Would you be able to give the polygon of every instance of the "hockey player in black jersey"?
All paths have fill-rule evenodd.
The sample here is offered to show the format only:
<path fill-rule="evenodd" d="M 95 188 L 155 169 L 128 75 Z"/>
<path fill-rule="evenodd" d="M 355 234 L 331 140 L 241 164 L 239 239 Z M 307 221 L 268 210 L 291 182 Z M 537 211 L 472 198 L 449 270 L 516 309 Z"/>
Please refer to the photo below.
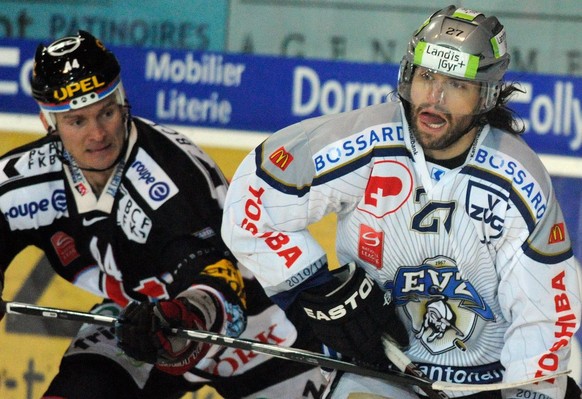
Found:
<path fill-rule="evenodd" d="M 40 118 L 48 133 L 45 137 L 7 153 L 0 160 L 0 292 L 5 270 L 19 252 L 31 244 L 43 250 L 56 273 L 71 283 L 106 299 L 92 310 L 117 315 L 124 321 L 115 329 L 84 325 L 61 360 L 60 370 L 43 397 L 72 399 L 153 398 L 176 398 L 210 384 L 225 398 L 262 397 L 317 397 L 325 382 L 318 368 L 231 349 L 172 337 L 164 334 L 164 326 L 199 329 L 281 345 L 315 349 L 316 342 L 299 330 L 285 313 L 269 301 L 259 284 L 239 266 L 219 236 L 227 182 L 218 167 L 202 150 L 178 132 L 131 115 L 116 57 L 88 32 L 80 31 L 77 35 L 59 39 L 47 47 L 40 45 L 36 52 L 31 83 L 33 96 L 40 106 Z"/>

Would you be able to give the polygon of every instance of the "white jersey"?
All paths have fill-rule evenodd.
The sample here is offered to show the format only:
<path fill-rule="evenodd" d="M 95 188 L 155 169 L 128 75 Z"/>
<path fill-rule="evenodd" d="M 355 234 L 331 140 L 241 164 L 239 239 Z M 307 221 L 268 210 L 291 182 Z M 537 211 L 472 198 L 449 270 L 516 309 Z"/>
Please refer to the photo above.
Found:
<path fill-rule="evenodd" d="M 222 229 L 223 238 L 238 260 L 252 270 L 273 300 L 286 308 L 301 290 L 313 285 L 326 270 L 326 253 L 306 228 L 332 212 L 337 214 L 336 250 L 341 265 L 353 261 L 366 270 L 393 297 L 400 316 L 409 329 L 410 347 L 406 354 L 432 379 L 460 383 L 485 383 L 526 380 L 568 368 L 570 341 L 580 324 L 581 304 L 578 264 L 573 257 L 570 238 L 548 174 L 537 155 L 518 137 L 485 125 L 477 137 L 463 166 L 450 170 L 426 161 L 422 149 L 409 131 L 401 102 L 389 102 L 342 114 L 314 118 L 292 125 L 272 135 L 244 159 L 233 179 L 227 196 Z M 552 398 L 563 398 L 566 378 L 557 378 L 555 383 L 529 387 Z"/>

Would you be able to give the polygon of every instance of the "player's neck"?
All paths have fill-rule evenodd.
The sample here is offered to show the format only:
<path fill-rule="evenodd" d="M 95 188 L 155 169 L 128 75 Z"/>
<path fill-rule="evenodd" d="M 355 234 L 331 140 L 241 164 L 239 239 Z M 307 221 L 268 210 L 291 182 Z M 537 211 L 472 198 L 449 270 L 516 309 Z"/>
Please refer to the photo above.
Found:
<path fill-rule="evenodd" d="M 424 149 L 425 156 L 435 160 L 446 160 L 455 158 L 466 152 L 472 145 L 476 139 L 479 128 L 475 127 L 462 136 L 455 142 L 447 148 L 436 150 Z"/>
<path fill-rule="evenodd" d="M 85 177 L 89 183 L 92 189 L 94 194 L 99 197 L 104 189 L 114 169 L 111 169 L 106 171 L 90 171 L 84 170 L 83 173 Z"/>

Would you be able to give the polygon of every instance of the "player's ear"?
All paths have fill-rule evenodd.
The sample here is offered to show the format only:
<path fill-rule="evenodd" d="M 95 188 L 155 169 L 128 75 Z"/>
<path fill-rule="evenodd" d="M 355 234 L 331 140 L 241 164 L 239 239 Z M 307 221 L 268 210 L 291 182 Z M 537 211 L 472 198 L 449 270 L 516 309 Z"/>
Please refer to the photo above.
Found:
<path fill-rule="evenodd" d="M 47 114 L 41 111 L 39 115 L 39 117 L 47 133 L 47 135 L 51 135 L 56 133 L 56 131 L 57 131 L 55 127 L 48 123 L 47 118 Z"/>

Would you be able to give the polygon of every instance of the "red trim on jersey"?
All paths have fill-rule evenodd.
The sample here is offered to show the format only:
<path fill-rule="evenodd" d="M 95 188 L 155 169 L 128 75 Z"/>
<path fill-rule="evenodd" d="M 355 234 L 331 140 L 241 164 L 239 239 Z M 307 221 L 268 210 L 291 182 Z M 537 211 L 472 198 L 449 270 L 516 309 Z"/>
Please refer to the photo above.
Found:
<path fill-rule="evenodd" d="M 122 284 L 118 281 L 112 277 L 106 274 L 105 279 L 105 292 L 109 298 L 118 304 L 124 307 L 130 302 L 130 298 L 125 295 Z"/>

